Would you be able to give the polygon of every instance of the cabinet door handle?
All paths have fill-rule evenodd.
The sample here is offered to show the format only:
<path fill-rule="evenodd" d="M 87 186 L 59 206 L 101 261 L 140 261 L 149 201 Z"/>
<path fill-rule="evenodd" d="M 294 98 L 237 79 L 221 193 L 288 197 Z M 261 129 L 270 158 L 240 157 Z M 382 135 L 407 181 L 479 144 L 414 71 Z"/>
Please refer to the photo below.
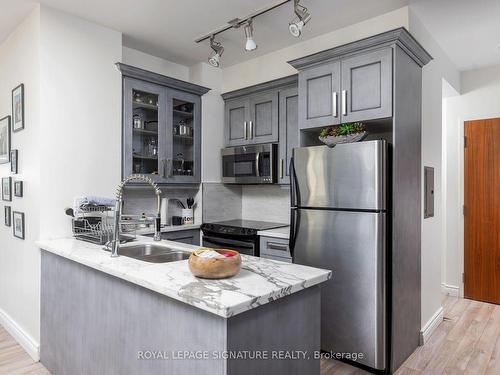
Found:
<path fill-rule="evenodd" d="M 267 244 L 267 248 L 275 250 L 288 252 L 288 246 L 284 245 L 275 244 L 275 243 L 268 242 Z"/>
<path fill-rule="evenodd" d="M 172 159 L 167 159 L 167 177 L 172 177 L 172 168 L 173 166 Z"/>
<path fill-rule="evenodd" d="M 162 159 L 161 162 L 161 174 L 163 178 L 166 178 L 166 160 Z"/>
<path fill-rule="evenodd" d="M 342 90 L 342 115 L 347 115 L 347 90 Z"/>
<path fill-rule="evenodd" d="M 254 137 L 254 133 L 253 122 L 251 121 L 249 121 L 249 127 L 250 135 L 250 139 L 253 139 Z"/>
<path fill-rule="evenodd" d="M 284 159 L 280 159 L 280 179 L 283 179 L 284 177 Z"/>
<path fill-rule="evenodd" d="M 336 91 L 335 90 L 332 94 L 332 101 L 333 115 L 334 117 L 338 117 L 338 95 Z"/>
<path fill-rule="evenodd" d="M 248 134 L 247 125 L 247 121 L 245 121 L 244 124 L 244 136 L 245 140 L 248 140 Z"/>
<path fill-rule="evenodd" d="M 260 152 L 257 152 L 256 155 L 255 163 L 256 165 L 256 176 L 259 177 L 260 177 Z"/>

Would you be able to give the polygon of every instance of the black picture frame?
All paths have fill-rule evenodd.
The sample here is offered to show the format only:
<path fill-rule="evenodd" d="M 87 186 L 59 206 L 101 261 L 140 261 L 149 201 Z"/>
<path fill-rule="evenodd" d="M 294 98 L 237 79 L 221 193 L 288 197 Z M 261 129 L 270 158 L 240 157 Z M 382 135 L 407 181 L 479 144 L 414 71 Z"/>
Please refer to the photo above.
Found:
<path fill-rule="evenodd" d="M 18 150 L 16 149 L 14 149 L 10 151 L 10 159 L 11 167 L 10 167 L 12 175 L 13 174 L 17 174 L 18 172 Z"/>
<path fill-rule="evenodd" d="M 4 117 L 0 119 L 0 164 L 5 164 L 10 162 L 11 140 L 11 115 Z"/>
<path fill-rule="evenodd" d="M 4 213 L 5 217 L 4 218 L 4 222 L 5 226 L 10 227 L 12 222 L 12 218 L 11 207 L 9 206 L 4 206 Z"/>
<path fill-rule="evenodd" d="M 23 181 L 19 180 L 18 180 L 14 182 L 14 196 L 17 197 L 23 197 Z"/>
<path fill-rule="evenodd" d="M 12 178 L 10 177 L 5 177 L 3 178 L 2 179 L 2 200 L 5 201 L 12 201 Z"/>
<path fill-rule="evenodd" d="M 12 91 L 12 131 L 17 132 L 23 130 L 25 127 L 25 119 L 24 96 L 24 84 L 21 84 L 15 87 Z"/>
<path fill-rule="evenodd" d="M 17 211 L 13 211 L 12 219 L 13 233 L 14 237 L 24 240 L 25 238 L 25 214 L 21 212 Z"/>

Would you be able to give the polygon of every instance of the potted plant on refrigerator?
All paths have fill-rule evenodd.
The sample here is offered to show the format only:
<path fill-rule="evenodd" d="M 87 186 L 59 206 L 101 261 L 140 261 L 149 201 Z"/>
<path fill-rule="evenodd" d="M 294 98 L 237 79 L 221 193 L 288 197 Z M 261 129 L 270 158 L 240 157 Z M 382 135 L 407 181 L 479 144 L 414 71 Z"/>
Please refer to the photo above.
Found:
<path fill-rule="evenodd" d="M 354 123 L 347 123 L 339 125 L 332 126 L 322 129 L 319 136 L 320 141 L 324 143 L 329 147 L 333 147 L 337 144 L 358 142 L 364 139 L 368 134 L 364 125 L 358 121 Z"/>

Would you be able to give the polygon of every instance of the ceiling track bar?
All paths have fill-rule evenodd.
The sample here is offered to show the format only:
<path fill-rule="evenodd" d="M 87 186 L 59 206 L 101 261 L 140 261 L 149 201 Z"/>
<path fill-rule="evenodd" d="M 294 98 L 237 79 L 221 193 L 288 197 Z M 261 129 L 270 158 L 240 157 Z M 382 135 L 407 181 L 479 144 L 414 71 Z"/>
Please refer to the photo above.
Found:
<path fill-rule="evenodd" d="M 195 40 L 196 43 L 199 43 L 209 39 L 213 36 L 217 35 L 226 31 L 233 28 L 237 28 L 249 20 L 266 13 L 271 11 L 293 0 L 282 0 L 267 7 L 261 9 L 249 15 L 242 19 L 235 19 L 238 21 L 233 23 L 234 20 L 230 21 L 227 25 L 217 29 Z"/>

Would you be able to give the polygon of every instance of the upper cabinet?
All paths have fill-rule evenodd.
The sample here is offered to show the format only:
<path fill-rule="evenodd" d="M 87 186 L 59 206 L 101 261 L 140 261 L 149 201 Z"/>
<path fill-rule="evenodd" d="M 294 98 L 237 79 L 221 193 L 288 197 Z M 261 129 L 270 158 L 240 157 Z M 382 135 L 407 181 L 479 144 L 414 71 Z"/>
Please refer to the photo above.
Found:
<path fill-rule="evenodd" d="M 378 50 L 344 59 L 341 62 L 342 89 L 341 93 L 342 111 L 342 122 L 352 122 L 391 117 L 392 115 L 392 48 L 385 48 Z"/>
<path fill-rule="evenodd" d="M 373 51 L 348 58 L 313 66 L 299 72 L 299 107 L 300 129 L 306 129 L 330 126 L 342 123 L 378 119 L 392 116 L 392 51 L 390 47 L 381 50 Z"/>
<path fill-rule="evenodd" d="M 393 117 L 393 94 L 395 77 L 405 74 L 402 69 L 396 69 L 395 60 L 395 49 L 403 51 L 419 66 L 425 65 L 431 57 L 404 28 L 397 29 L 291 61 L 289 63 L 299 71 L 299 129 L 304 130 L 351 122 L 375 120 Z"/>
<path fill-rule="evenodd" d="M 340 123 L 339 107 L 339 100 L 341 80 L 341 71 L 339 62 L 333 62 L 305 70 L 299 74 L 299 112 L 301 117 L 300 126 L 303 129 L 321 127 Z"/>
<path fill-rule="evenodd" d="M 297 86 L 292 86 L 279 91 L 279 131 L 280 135 L 279 150 L 278 173 L 278 184 L 289 184 L 290 182 L 289 175 L 290 165 L 293 149 L 294 148 L 299 146 L 298 125 L 298 111 L 299 99 Z"/>
<path fill-rule="evenodd" d="M 132 174 L 146 174 L 159 184 L 189 184 L 201 182 L 201 96 L 210 89 L 122 64 L 116 64 L 123 74 L 123 114 L 122 177 L 124 178 Z"/>
<path fill-rule="evenodd" d="M 278 92 L 264 92 L 225 101 L 225 131 L 226 145 L 233 146 L 264 143 L 277 142 L 279 138 L 278 133 Z"/>

